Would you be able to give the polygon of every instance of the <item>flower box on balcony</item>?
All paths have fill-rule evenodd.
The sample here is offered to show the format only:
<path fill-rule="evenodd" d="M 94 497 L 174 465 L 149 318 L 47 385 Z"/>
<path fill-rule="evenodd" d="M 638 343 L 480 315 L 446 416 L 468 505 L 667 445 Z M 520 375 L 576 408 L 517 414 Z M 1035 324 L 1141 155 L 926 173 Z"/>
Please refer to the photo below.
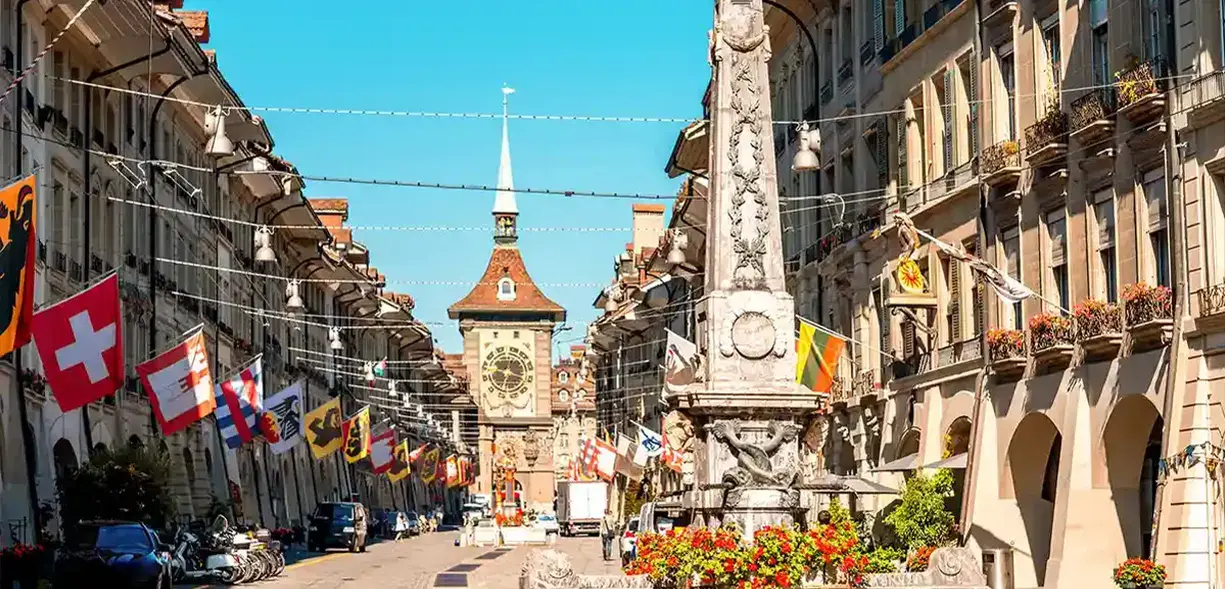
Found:
<path fill-rule="evenodd" d="M 1141 62 L 1133 57 L 1129 66 L 1115 74 L 1120 112 L 1134 124 L 1142 124 L 1151 122 L 1165 113 L 1165 86 L 1163 78 L 1164 63 L 1160 58 Z"/>
<path fill-rule="evenodd" d="M 1124 307 L 1127 329 L 1131 339 L 1131 353 L 1140 353 L 1168 345 L 1171 339 L 1173 323 L 1172 302 L 1172 294 L 1169 288 L 1164 286 L 1150 286 L 1143 282 L 1127 286 L 1123 291 Z"/>
<path fill-rule="evenodd" d="M 1070 364 L 1075 350 L 1074 339 L 1074 328 L 1071 318 L 1051 313 L 1041 313 L 1031 318 L 1029 323 L 1030 339 L 1030 351 L 1037 365 L 1044 368 L 1062 368 Z"/>
<path fill-rule="evenodd" d="M 1045 165 L 1065 156 L 1067 152 L 1068 122 L 1067 116 L 1056 104 L 1052 104 L 1044 116 L 1025 130 L 1026 156 L 1029 162 L 1036 165 Z"/>
<path fill-rule="evenodd" d="M 984 182 L 993 187 L 1009 182 L 1015 182 L 1020 178 L 1021 166 L 1019 145 L 1016 141 L 1006 140 L 989 147 L 982 151 L 980 169 Z"/>
<path fill-rule="evenodd" d="M 1107 139 L 1113 135 L 1115 127 L 1114 117 L 1115 107 L 1115 94 L 1112 87 L 1094 89 L 1072 102 L 1071 107 L 1070 136 L 1084 146 L 1094 145 Z"/>
<path fill-rule="evenodd" d="M 1076 323 L 1077 340 L 1084 353 L 1085 361 L 1095 361 L 1112 358 L 1117 354 L 1122 342 L 1122 311 L 1119 305 L 1095 299 L 1088 299 L 1074 308 L 1073 313 Z"/>
<path fill-rule="evenodd" d="M 1001 379 L 1014 380 L 1023 374 L 1028 363 L 1024 353 L 1025 343 L 1025 333 L 1019 330 L 1003 329 L 993 329 L 988 332 L 987 337 L 988 350 L 991 370 Z"/>

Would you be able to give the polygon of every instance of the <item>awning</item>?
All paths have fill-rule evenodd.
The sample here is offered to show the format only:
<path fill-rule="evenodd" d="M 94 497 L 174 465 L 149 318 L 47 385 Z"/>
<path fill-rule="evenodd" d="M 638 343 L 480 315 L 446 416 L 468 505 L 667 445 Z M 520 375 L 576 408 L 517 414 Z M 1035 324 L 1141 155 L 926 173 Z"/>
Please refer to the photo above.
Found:
<path fill-rule="evenodd" d="M 888 472 L 903 472 L 916 470 L 918 467 L 918 453 L 913 453 L 885 464 L 871 471 L 875 473 Z"/>
<path fill-rule="evenodd" d="M 922 469 L 966 469 L 968 460 L 968 453 L 961 453 L 939 461 L 923 466 Z"/>
<path fill-rule="evenodd" d="M 842 494 L 846 493 L 860 495 L 890 495 L 899 494 L 898 490 L 876 482 L 858 477 L 833 475 L 825 474 L 813 481 L 807 481 L 799 486 L 800 489 L 810 490 L 825 494 Z"/>

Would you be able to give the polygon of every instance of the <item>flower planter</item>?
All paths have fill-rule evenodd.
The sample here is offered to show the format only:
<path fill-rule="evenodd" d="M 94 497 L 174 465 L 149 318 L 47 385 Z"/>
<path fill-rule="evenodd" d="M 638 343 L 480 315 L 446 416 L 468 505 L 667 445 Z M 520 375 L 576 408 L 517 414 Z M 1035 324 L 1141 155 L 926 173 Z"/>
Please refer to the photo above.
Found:
<path fill-rule="evenodd" d="M 991 371 L 996 374 L 998 379 L 1008 382 L 1014 381 L 1020 378 L 1024 373 L 1028 363 L 1026 359 L 1022 357 L 1008 357 L 1010 358 L 993 359 L 990 364 Z"/>
<path fill-rule="evenodd" d="M 1052 369 L 1061 369 L 1067 367 L 1070 363 L 1074 355 L 1075 347 L 1071 344 L 1063 343 L 1052 345 L 1047 347 L 1033 352 L 1033 357 L 1037 365 L 1043 368 Z"/>
<path fill-rule="evenodd" d="M 1168 345 L 1172 339 L 1173 319 L 1154 319 L 1127 327 L 1131 340 L 1131 353 L 1141 353 L 1153 350 Z"/>
<path fill-rule="evenodd" d="M 1094 336 L 1085 338 L 1081 340 L 1080 345 L 1084 353 L 1086 361 L 1096 361 L 1106 359 L 1110 359 L 1116 356 L 1121 346 L 1123 337 L 1121 333 L 1115 333 L 1104 333 Z"/>

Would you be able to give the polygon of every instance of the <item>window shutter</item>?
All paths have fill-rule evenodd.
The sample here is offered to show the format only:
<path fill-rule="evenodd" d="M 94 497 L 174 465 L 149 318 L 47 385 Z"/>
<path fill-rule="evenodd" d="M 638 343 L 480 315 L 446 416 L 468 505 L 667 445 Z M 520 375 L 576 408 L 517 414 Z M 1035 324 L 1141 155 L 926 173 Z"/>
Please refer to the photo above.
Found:
<path fill-rule="evenodd" d="M 949 259 L 949 312 L 951 319 L 951 329 L 952 333 L 949 334 L 949 342 L 955 342 L 960 341 L 962 337 L 961 316 L 961 279 L 962 269 L 960 261 L 953 259 Z"/>
<path fill-rule="evenodd" d="M 907 132 L 908 122 L 904 113 L 900 113 L 895 116 L 897 132 L 896 136 L 898 176 L 898 193 L 905 192 L 909 183 L 908 172 L 907 143 Z"/>
<path fill-rule="evenodd" d="M 903 359 L 908 360 L 915 354 L 915 328 L 912 321 L 907 320 L 902 323 L 903 353 Z"/>
<path fill-rule="evenodd" d="M 979 120 L 979 97 L 978 82 L 980 63 L 978 54 L 972 51 L 970 57 L 968 83 L 967 103 L 969 107 L 969 141 L 971 159 L 979 156 L 979 138 L 978 134 Z"/>
<path fill-rule="evenodd" d="M 895 30 L 895 35 L 900 36 L 906 27 L 906 4 L 905 0 L 895 0 L 894 18 Z"/>
<path fill-rule="evenodd" d="M 1143 188 L 1145 193 L 1147 213 L 1147 219 L 1149 231 L 1158 231 L 1166 226 L 1167 207 L 1164 180 L 1161 175 L 1151 179 L 1147 178 Z"/>
<path fill-rule="evenodd" d="M 882 350 L 888 352 L 893 349 L 891 337 L 892 318 L 890 311 L 885 302 L 884 290 L 882 289 L 877 291 L 875 295 L 876 299 L 879 318 Z"/>
<path fill-rule="evenodd" d="M 954 109 L 953 80 L 952 69 L 946 69 L 943 76 L 944 103 L 942 107 L 942 112 L 944 125 L 943 136 L 943 149 L 944 155 L 943 168 L 946 173 L 954 167 L 953 150 Z"/>
<path fill-rule="evenodd" d="M 885 38 L 884 25 L 884 0 L 873 0 L 873 32 L 875 44 L 875 51 L 880 52 L 884 47 Z"/>

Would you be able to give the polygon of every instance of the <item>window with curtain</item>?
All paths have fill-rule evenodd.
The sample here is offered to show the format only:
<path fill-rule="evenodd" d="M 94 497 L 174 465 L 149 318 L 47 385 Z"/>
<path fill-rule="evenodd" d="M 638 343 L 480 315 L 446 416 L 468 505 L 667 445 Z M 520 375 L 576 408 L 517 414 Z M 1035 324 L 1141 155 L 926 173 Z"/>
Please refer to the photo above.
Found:
<path fill-rule="evenodd" d="M 1045 216 L 1045 222 L 1048 253 L 1048 283 L 1060 306 L 1064 309 L 1070 308 L 1069 277 L 1067 262 L 1067 235 L 1066 216 L 1062 209 L 1048 211 Z"/>
<path fill-rule="evenodd" d="M 1046 71 L 1041 73 L 1045 78 L 1046 89 L 1045 102 L 1039 105 L 1039 116 L 1046 114 L 1045 108 L 1052 100 L 1058 100 L 1061 78 L 1061 46 L 1059 20 L 1059 13 L 1057 12 L 1041 20 L 1041 30 L 1045 60 L 1044 66 Z"/>
<path fill-rule="evenodd" d="M 1007 115 L 1006 140 L 1015 140 L 1017 136 L 1016 105 L 1016 85 L 1015 58 L 1012 43 L 1007 43 L 996 48 L 997 59 L 1003 92 L 1007 99 L 1006 103 Z"/>
<path fill-rule="evenodd" d="M 1108 41 L 1108 11 L 1107 0 L 1089 0 L 1089 11 L 1091 30 L 1092 64 L 1093 85 L 1102 86 L 1112 82 L 1112 76 L 1109 70 L 1109 53 L 1110 49 Z"/>
<path fill-rule="evenodd" d="M 1116 231 L 1115 208 L 1112 191 L 1106 189 L 1095 192 L 1093 196 L 1094 215 L 1096 227 L 1097 271 L 1098 277 L 1096 289 L 1098 296 L 1109 302 L 1116 302 L 1118 293 L 1116 249 L 1116 242 L 1115 235 Z"/>
<path fill-rule="evenodd" d="M 1005 269 L 1009 277 L 1021 281 L 1021 264 L 1020 260 L 1021 248 L 1019 227 L 1014 226 L 1003 231 L 1001 237 L 1005 265 Z M 1009 306 L 1007 309 L 1012 329 L 1022 329 L 1022 310 L 1021 303 L 1017 302 Z"/>
<path fill-rule="evenodd" d="M 1146 217 L 1146 230 L 1148 237 L 1148 262 L 1147 275 L 1156 285 L 1171 286 L 1169 237 L 1167 224 L 1168 220 L 1168 204 L 1166 198 L 1164 170 L 1158 169 L 1145 174 L 1142 188 L 1145 199 Z"/>

